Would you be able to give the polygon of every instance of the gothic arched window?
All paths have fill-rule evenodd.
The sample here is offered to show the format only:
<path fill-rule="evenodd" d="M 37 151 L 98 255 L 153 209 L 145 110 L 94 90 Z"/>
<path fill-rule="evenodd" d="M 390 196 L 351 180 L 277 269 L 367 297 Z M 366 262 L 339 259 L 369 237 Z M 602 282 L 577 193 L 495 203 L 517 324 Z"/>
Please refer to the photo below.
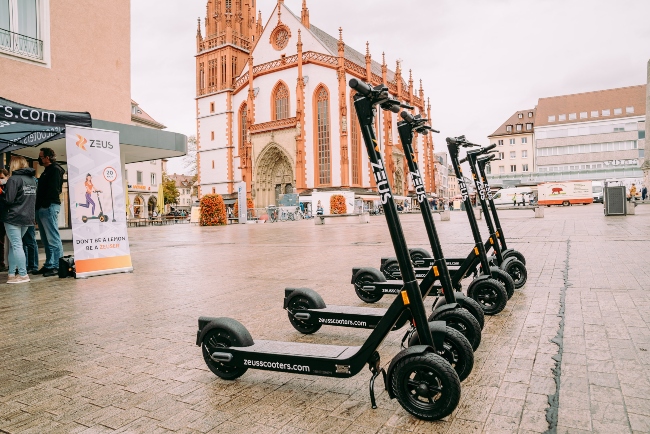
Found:
<path fill-rule="evenodd" d="M 245 102 L 241 107 L 239 112 L 240 130 L 239 145 L 240 143 L 240 155 L 242 154 L 241 150 L 243 150 L 247 135 L 247 106 Z"/>
<path fill-rule="evenodd" d="M 274 120 L 279 120 L 284 119 L 289 117 L 289 92 L 287 87 L 284 83 L 280 82 L 276 87 L 273 93 L 273 112 Z"/>
<path fill-rule="evenodd" d="M 314 103 L 316 126 L 316 164 L 317 170 L 315 182 L 319 185 L 327 185 L 331 184 L 331 158 L 330 133 L 329 93 L 325 87 L 321 85 L 316 90 L 314 94 L 315 105 Z"/>
<path fill-rule="evenodd" d="M 355 95 L 351 95 L 350 100 L 350 142 L 351 164 L 351 169 L 352 173 L 351 184 L 355 186 L 361 186 L 361 169 L 360 165 L 361 159 L 361 132 L 353 97 Z"/>

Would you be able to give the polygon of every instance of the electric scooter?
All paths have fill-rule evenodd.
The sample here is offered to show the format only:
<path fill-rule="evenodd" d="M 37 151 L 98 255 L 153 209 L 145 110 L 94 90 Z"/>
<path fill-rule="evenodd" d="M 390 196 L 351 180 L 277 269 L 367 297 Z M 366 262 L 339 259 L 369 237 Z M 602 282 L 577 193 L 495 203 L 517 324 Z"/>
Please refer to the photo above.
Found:
<path fill-rule="evenodd" d="M 390 397 L 395 398 L 406 411 L 423 420 L 438 420 L 452 413 L 459 403 L 461 389 L 458 376 L 449 363 L 436 353 L 436 348 L 428 324 L 423 302 L 395 204 L 374 132 L 374 114 L 378 105 L 385 110 L 399 111 L 400 102 L 390 98 L 387 86 L 381 85 L 374 88 L 353 78 L 349 85 L 357 91 L 354 102 L 362 134 L 382 202 L 393 246 L 406 282 L 400 292 L 362 346 L 342 346 L 261 340 L 255 341 L 241 323 L 229 318 L 200 317 L 196 344 L 201 346 L 204 359 L 209 369 L 220 378 L 232 380 L 244 374 L 248 368 L 342 378 L 356 376 L 367 362 L 372 373 L 369 387 L 372 407 L 376 408 L 374 393 L 374 381 L 380 373 L 384 375 L 384 383 Z M 378 347 L 398 321 L 404 314 L 409 315 L 422 344 L 412 346 L 399 352 L 392 360 L 386 372 L 381 367 Z"/>
<path fill-rule="evenodd" d="M 100 210 L 100 212 L 98 216 L 92 216 L 88 217 L 86 216 L 82 216 L 82 222 L 85 223 L 89 220 L 95 219 L 99 219 L 100 222 L 104 222 L 108 221 L 109 217 L 103 213 L 103 209 L 101 203 L 101 201 L 99 195 L 100 191 L 95 190 L 94 192 L 97 194 L 98 203 Z"/>
<path fill-rule="evenodd" d="M 437 335 L 444 340 L 439 354 L 446 358 L 454 367 L 461 381 L 469 375 L 473 361 L 472 349 L 476 349 L 480 341 L 481 325 L 477 319 L 472 316 L 473 310 L 483 323 L 483 313 L 479 304 L 461 294 L 460 301 L 455 295 L 432 218 L 430 213 L 423 211 L 429 237 L 434 250 L 441 259 L 442 266 L 436 263 L 432 268 L 432 278 L 420 285 L 422 297 L 426 297 L 433 288 L 442 289 L 446 302 L 432 313 L 429 320 L 435 342 Z M 284 305 L 291 323 L 299 332 L 307 334 L 314 333 L 320 329 L 322 325 L 329 325 L 360 328 L 374 328 L 386 313 L 387 309 L 343 306 L 327 306 L 321 297 L 314 291 L 308 288 L 285 288 Z M 403 111 L 402 115 L 407 121 L 398 123 L 398 130 L 411 170 L 413 183 L 418 193 L 418 199 L 426 202 L 427 198 L 417 164 L 413 159 L 411 144 L 414 131 L 424 135 L 433 130 L 426 125 L 427 119 L 415 119 Z M 417 344 L 417 336 L 412 328 L 406 334 L 402 342 L 408 340 L 410 345 Z M 404 316 L 396 325 L 394 329 L 400 329 L 408 320 Z M 438 279 L 442 285 L 433 286 Z M 471 311 L 462 308 L 469 304 Z M 450 327 L 445 328 L 445 320 Z M 464 341 L 469 348 L 465 349 Z"/>

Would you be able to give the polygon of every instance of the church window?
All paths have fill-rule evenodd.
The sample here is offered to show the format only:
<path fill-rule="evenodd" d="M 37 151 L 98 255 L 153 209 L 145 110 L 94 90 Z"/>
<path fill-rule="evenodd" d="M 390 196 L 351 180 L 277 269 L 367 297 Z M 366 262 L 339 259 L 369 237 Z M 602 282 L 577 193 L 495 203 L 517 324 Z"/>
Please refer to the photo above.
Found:
<path fill-rule="evenodd" d="M 361 185 L 360 160 L 361 162 L 361 133 L 354 103 L 353 95 L 352 94 L 350 104 L 351 108 L 350 123 L 350 149 L 351 155 L 352 185 Z"/>
<path fill-rule="evenodd" d="M 226 83 L 226 56 L 221 56 L 221 83 L 224 84 Z"/>
<path fill-rule="evenodd" d="M 316 91 L 315 95 L 316 103 L 317 143 L 317 169 L 318 167 L 317 177 L 319 185 L 326 185 L 331 184 L 331 160 L 330 137 L 329 104 L 329 95 L 325 87 L 321 86 Z"/>
<path fill-rule="evenodd" d="M 276 86 L 275 91 L 273 95 L 273 108 L 274 120 L 279 120 L 284 119 L 289 117 L 289 92 L 287 86 L 281 82 Z"/>
<path fill-rule="evenodd" d="M 289 28 L 283 24 L 279 24 L 273 31 L 271 34 L 270 40 L 271 44 L 275 50 L 283 50 L 288 44 L 289 40 L 291 36 Z"/>
<path fill-rule="evenodd" d="M 240 136 L 239 140 L 240 146 L 240 150 L 243 150 L 247 134 L 247 105 L 243 104 L 240 110 Z"/>
<path fill-rule="evenodd" d="M 225 0 L 226 9 L 231 9 L 232 5 L 232 0 Z"/>

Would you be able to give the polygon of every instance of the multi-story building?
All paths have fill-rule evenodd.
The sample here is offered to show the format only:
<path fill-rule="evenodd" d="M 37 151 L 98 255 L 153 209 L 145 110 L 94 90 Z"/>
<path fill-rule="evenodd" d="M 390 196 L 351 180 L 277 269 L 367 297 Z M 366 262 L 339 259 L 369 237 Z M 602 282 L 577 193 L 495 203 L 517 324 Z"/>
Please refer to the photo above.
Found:
<path fill-rule="evenodd" d="M 196 184 L 196 180 L 195 176 L 191 176 L 173 173 L 172 175 L 167 175 L 169 179 L 174 180 L 176 187 L 180 193 L 178 201 L 174 208 L 181 210 L 190 211 L 192 205 L 198 198 L 195 185 Z"/>
<path fill-rule="evenodd" d="M 294 14 L 282 0 L 278 0 L 267 24 L 263 28 L 261 15 L 255 18 L 255 0 L 207 1 L 207 15 L 203 32 L 200 23 L 197 34 L 196 74 L 197 92 L 197 163 L 199 194 L 216 193 L 234 198 L 235 184 L 243 180 L 257 208 L 275 203 L 280 194 L 294 192 L 306 194 L 311 190 L 350 189 L 363 193 L 375 188 L 348 82 L 353 76 L 375 85 L 385 83 L 391 95 L 415 107 L 416 112 L 429 116 L 422 85 L 417 89 L 411 75 L 402 74 L 400 63 L 393 72 L 385 64 L 373 60 L 367 44 L 365 55 L 344 43 L 342 29 L 336 38 L 312 24 L 305 0 L 299 14 Z M 409 192 L 408 170 L 397 132 L 398 115 L 384 111 L 377 125 L 378 136 L 395 196 L 404 196 Z M 428 193 L 434 190 L 433 163 L 433 142 L 430 135 L 418 135 L 413 142 Z"/>
<path fill-rule="evenodd" d="M 456 196 L 460 195 L 460 190 L 458 185 L 458 181 L 453 167 L 454 166 L 450 165 L 447 167 L 448 177 L 448 183 L 447 198 L 453 198 Z M 469 189 L 469 184 L 468 187 Z"/>
<path fill-rule="evenodd" d="M 536 109 L 529 109 L 516 112 L 506 121 L 492 134 L 488 138 L 491 144 L 498 144 L 496 149 L 499 153 L 500 159 L 486 167 L 488 173 L 501 175 L 510 174 L 514 176 L 523 174 L 527 174 L 535 171 L 534 144 L 534 137 L 535 117 Z"/>
<path fill-rule="evenodd" d="M 434 172 L 435 176 L 435 192 L 438 198 L 445 198 L 449 197 L 448 174 L 448 154 L 443 152 L 439 152 L 434 154 L 434 158 L 435 168 Z"/>

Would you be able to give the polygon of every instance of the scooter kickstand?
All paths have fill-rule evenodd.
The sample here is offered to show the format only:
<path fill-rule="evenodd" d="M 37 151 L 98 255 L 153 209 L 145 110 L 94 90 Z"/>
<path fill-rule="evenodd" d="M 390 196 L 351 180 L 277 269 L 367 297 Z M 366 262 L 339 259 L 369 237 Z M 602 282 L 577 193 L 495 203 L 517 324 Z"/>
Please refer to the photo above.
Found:
<path fill-rule="evenodd" d="M 384 369 L 380 367 L 380 358 L 379 353 L 375 351 L 372 356 L 368 363 L 369 369 L 373 375 L 370 381 L 369 388 L 372 410 L 377 408 L 375 396 L 374 391 L 374 386 L 375 380 L 380 373 L 383 375 L 384 383 L 386 380 L 386 373 Z"/>

